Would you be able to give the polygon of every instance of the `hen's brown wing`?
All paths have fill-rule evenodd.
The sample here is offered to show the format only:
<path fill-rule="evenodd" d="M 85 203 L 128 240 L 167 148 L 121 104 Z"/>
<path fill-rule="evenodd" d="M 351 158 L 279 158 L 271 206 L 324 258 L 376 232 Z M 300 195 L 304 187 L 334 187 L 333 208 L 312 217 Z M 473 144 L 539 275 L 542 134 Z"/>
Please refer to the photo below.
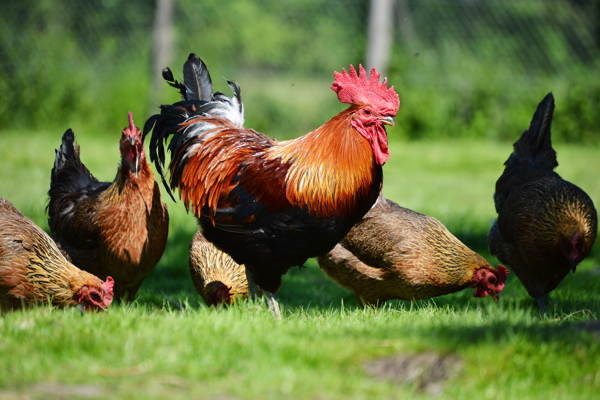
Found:
<path fill-rule="evenodd" d="M 77 303 L 77 293 L 84 284 L 90 283 L 100 287 L 102 283 L 98 278 L 78 269 L 67 261 L 62 255 L 51 238 L 7 201 L 0 198 L 0 303 L 3 308 L 19 308 L 24 304 L 51 302 L 58 306 L 67 306 Z"/>

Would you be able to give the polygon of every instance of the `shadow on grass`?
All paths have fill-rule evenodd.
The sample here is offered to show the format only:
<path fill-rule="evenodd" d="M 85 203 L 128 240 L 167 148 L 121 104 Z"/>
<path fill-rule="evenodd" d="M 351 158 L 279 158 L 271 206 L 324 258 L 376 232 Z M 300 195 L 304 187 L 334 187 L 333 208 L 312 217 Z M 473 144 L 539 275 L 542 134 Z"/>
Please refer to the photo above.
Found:
<path fill-rule="evenodd" d="M 164 307 L 166 303 L 188 303 L 193 307 L 201 307 L 204 303 L 195 290 L 190 278 L 188 265 L 189 245 L 195 230 L 188 227 L 171 227 L 165 254 L 159 264 L 149 275 L 143 285 L 135 301 L 139 304 L 157 307 Z M 283 285 L 276 295 L 282 307 L 289 310 L 298 308 L 307 309 L 326 310 L 334 308 L 359 309 L 353 293 L 340 287 L 325 275 L 313 258 L 306 263 L 306 268 L 291 268 L 283 278 Z M 599 253 L 597 245 L 575 274 L 569 274 L 554 292 L 550 293 L 550 314 L 562 318 L 574 314 L 579 319 L 597 318 L 600 314 L 600 269 L 598 259 Z M 496 306 L 490 298 L 473 298 L 474 290 L 468 289 L 452 294 L 414 303 L 422 307 L 451 308 L 458 311 L 474 307 L 508 309 L 530 312 L 536 318 L 545 319 L 540 314 L 534 299 L 529 296 L 515 275 L 510 274 L 506 286 L 500 296 L 500 303 Z M 490 260 L 494 266 L 498 261 L 489 255 L 487 248 L 487 231 L 460 231 L 455 235 L 469 247 Z M 410 308 L 411 302 L 389 301 L 389 306 L 400 310 Z"/>
<path fill-rule="evenodd" d="M 160 307 L 170 300 L 183 303 L 187 301 L 193 306 L 204 302 L 193 286 L 189 272 L 189 246 L 195 231 L 182 227 L 171 227 L 165 252 L 160 262 L 145 280 L 135 300 L 139 304 Z M 283 285 L 276 295 L 278 300 L 283 307 L 290 308 L 298 307 L 329 308 L 333 305 L 338 304 L 343 300 L 345 305 L 357 307 L 353 293 L 339 287 L 322 272 L 313 258 L 306 263 L 307 268 L 291 268 L 283 278 Z"/>
<path fill-rule="evenodd" d="M 189 272 L 189 248 L 192 237 L 195 232 L 188 229 L 180 228 L 171 226 L 165 251 L 161 260 L 146 278 L 135 300 L 137 303 L 158 306 L 164 305 L 166 301 L 172 300 L 177 303 L 189 301 L 190 304 L 197 304 L 197 301 L 203 302 L 201 298 L 195 290 L 192 283 Z"/>

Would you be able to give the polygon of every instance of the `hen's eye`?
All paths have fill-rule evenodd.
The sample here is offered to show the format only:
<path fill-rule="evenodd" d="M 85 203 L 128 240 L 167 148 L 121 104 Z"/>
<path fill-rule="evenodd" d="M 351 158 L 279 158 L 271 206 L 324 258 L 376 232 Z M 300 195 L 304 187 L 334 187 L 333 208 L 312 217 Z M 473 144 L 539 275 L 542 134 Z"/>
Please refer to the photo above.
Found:
<path fill-rule="evenodd" d="M 488 282 L 491 284 L 492 284 L 496 283 L 496 278 L 495 276 L 491 276 L 488 278 Z"/>
<path fill-rule="evenodd" d="M 364 114 L 368 116 L 369 115 L 371 115 L 371 112 L 368 110 L 364 110 Z"/>
<path fill-rule="evenodd" d="M 102 298 L 101 297 L 98 293 L 94 292 L 92 292 L 91 294 L 90 292 L 90 297 L 91 297 L 93 301 L 97 302 L 101 302 Z"/>

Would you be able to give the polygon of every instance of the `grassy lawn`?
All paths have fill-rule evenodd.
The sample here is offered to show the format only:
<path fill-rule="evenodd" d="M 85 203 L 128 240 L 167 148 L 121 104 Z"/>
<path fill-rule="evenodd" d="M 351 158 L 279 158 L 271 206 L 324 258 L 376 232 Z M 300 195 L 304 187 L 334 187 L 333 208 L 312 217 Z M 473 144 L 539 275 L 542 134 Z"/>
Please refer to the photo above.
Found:
<path fill-rule="evenodd" d="M 463 399 L 596 399 L 600 386 L 600 255 L 598 243 L 589 257 L 551 293 L 550 315 L 543 317 L 516 277 L 511 275 L 497 305 L 489 298 L 475 299 L 471 290 L 420 302 L 389 302 L 382 310 L 358 309 L 353 295 L 332 283 L 311 259 L 306 270 L 293 269 L 285 276 L 278 296 L 285 318 L 275 322 L 264 305 L 241 304 L 226 310 L 209 310 L 193 288 L 188 272 L 187 250 L 197 226 L 193 217 L 186 213 L 181 203 L 168 202 L 171 221 L 168 245 L 161 262 L 148 277 L 133 304 L 113 306 L 107 313 L 79 315 L 78 311 L 41 308 L 0 315 L 0 399 L 91 398 L 164 399 L 361 399 L 426 398 Z M 469 246 L 497 265 L 486 249 L 486 233 L 495 215 L 492 197 L 494 185 L 512 148 L 510 143 L 476 141 L 391 142 L 391 161 L 384 167 L 386 196 L 402 205 L 436 217 Z M 44 210 L 55 148 L 60 144 L 61 132 L 0 132 L 0 193 L 43 228 L 48 229 Z M 560 165 L 557 172 L 586 190 L 598 206 L 600 202 L 600 147 L 555 144 Z M 90 136 L 73 126 L 85 163 L 99 180 L 113 180 L 117 167 L 120 130 Z"/>

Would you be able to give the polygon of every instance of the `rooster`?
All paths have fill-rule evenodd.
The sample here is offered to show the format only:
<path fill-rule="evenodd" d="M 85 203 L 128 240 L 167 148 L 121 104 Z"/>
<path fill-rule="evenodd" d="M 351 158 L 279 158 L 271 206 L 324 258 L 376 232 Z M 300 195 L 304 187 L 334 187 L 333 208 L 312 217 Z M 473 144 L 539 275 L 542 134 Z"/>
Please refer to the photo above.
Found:
<path fill-rule="evenodd" d="M 7 200 L 0 198 L 0 310 L 18 309 L 25 305 L 40 303 L 50 303 L 58 307 L 79 306 L 81 310 L 99 310 L 109 308 L 113 298 L 113 280 L 109 275 L 105 282 L 93 275 L 81 270 L 66 260 L 50 237 L 40 228 L 27 218 Z"/>
<path fill-rule="evenodd" d="M 190 245 L 189 266 L 191 278 L 195 288 L 209 306 L 228 305 L 239 299 L 244 299 L 248 297 L 249 293 L 248 285 L 244 266 L 237 263 L 227 254 L 218 249 L 204 238 L 201 229 L 194 236 Z"/>
<path fill-rule="evenodd" d="M 133 299 L 144 279 L 160 260 L 166 245 L 169 218 L 166 205 L 161 201 L 160 188 L 146 159 L 140 129 L 134 125 L 132 114 L 129 112 L 129 126 L 124 129 L 120 140 L 121 164 L 113 182 L 98 182 L 80 160 L 80 150 L 70 129 L 63 134 L 61 147 L 57 150 L 51 177 L 48 211 L 51 232 L 67 258 L 79 267 L 102 278 L 111 275 L 115 281 L 114 293 L 117 298 Z"/>
<path fill-rule="evenodd" d="M 494 199 L 498 217 L 488 233 L 488 245 L 491 253 L 510 266 L 532 297 L 536 299 L 542 312 L 547 313 L 548 293 L 555 289 L 570 271 L 575 272 L 577 265 L 589 254 L 597 234 L 597 214 L 591 199 L 582 189 L 563 179 L 553 170 L 558 165 L 556 153 L 551 144 L 551 125 L 554 108 L 554 97 L 550 92 L 538 106 L 529 127 L 514 144 L 514 151 L 505 163 L 505 170 L 496 183 Z"/>
<path fill-rule="evenodd" d="M 382 196 L 377 203 L 334 249 L 324 256 L 317 257 L 320 266 L 328 276 L 341 286 L 354 291 L 358 303 L 363 306 L 379 306 L 390 299 L 411 300 L 420 300 L 448 294 L 469 288 L 475 288 L 474 297 L 492 296 L 498 302 L 498 294 L 504 287 L 508 270 L 500 265 L 495 269 L 482 257 L 461 242 L 437 219 L 402 207 Z"/>
<path fill-rule="evenodd" d="M 244 126 L 244 111 L 239 84 L 228 80 L 233 98 L 214 92 L 208 69 L 198 56 L 191 54 L 183 67 L 184 83 L 174 80 L 170 69 L 163 70 L 163 78 L 182 93 L 182 101 L 161 107 L 161 113 L 151 117 L 145 125 L 144 135 L 152 131 L 149 149 L 151 158 L 162 176 L 165 162 L 165 144 L 173 134 L 167 149 L 171 152 L 170 170 L 170 189 L 178 188 L 180 196 L 187 209 L 191 208 L 198 219 L 206 238 L 246 267 L 252 298 L 255 283 L 262 289 L 272 311 L 276 314 L 274 293 L 280 288 L 282 276 L 290 267 L 302 265 L 308 258 L 328 252 L 374 204 L 381 190 L 383 178 L 382 167 L 389 157 L 385 125 L 394 125 L 394 119 L 399 107 L 399 99 L 393 87 L 387 89 L 387 80 L 379 84 L 380 75 L 373 68 L 369 78 L 361 65 L 358 74 L 351 65 L 349 72 L 334 73 L 335 80 L 331 87 L 337 94 L 340 101 L 351 105 L 317 129 L 297 139 L 285 141 L 277 141 Z"/>

